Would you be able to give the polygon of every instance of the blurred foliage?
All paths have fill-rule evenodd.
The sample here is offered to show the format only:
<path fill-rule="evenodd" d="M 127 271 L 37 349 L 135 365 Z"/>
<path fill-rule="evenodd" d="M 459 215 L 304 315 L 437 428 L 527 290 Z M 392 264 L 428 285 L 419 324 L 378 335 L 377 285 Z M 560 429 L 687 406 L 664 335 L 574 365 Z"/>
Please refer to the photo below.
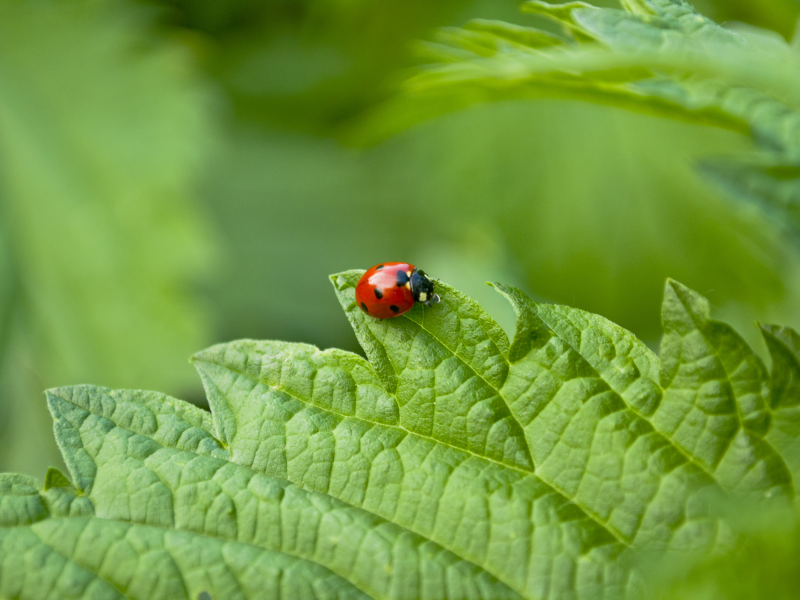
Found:
<path fill-rule="evenodd" d="M 209 71 L 225 90 L 237 120 L 278 130 L 327 134 L 392 92 L 383 82 L 408 60 L 407 42 L 426 35 L 432 27 L 448 22 L 465 4 L 465 0 L 444 0 L 434 3 L 415 0 L 376 2 L 369 0 L 278 0 L 270 3 L 238 0 L 230 2 L 168 0 L 164 2 L 166 22 L 192 32 L 195 43 Z M 497 14 L 513 15 L 515 2 L 504 1 L 510 9 Z"/>
<path fill-rule="evenodd" d="M 327 274 L 388 260 L 410 260 L 476 298 L 508 330 L 514 325 L 510 309 L 482 282 L 497 279 L 523 287 L 536 298 L 569 304 L 606 315 L 656 346 L 660 329 L 657 309 L 665 277 L 673 276 L 702 292 L 757 346 L 756 319 L 800 326 L 800 259 L 775 226 L 749 205 L 732 205 L 693 168 L 697 158 L 751 152 L 755 147 L 743 127 L 732 131 L 558 99 L 496 102 L 453 112 L 465 99 L 428 104 L 425 111 L 450 114 L 408 127 L 402 115 L 384 111 L 414 64 L 414 39 L 435 39 L 434 27 L 462 24 L 477 17 L 560 31 L 537 16 L 520 13 L 517 0 L 408 0 L 150 1 L 125 4 L 0 0 L 0 313 L 0 386 L 0 469 L 38 474 L 56 458 L 40 393 L 45 387 L 89 381 L 114 387 L 141 386 L 202 401 L 184 358 L 206 344 L 240 337 L 283 339 L 356 350 L 356 342 L 331 293 Z M 790 38 L 799 3 L 794 0 L 766 0 L 756 3 L 705 0 L 702 7 L 716 19 L 769 27 Z"/>
<path fill-rule="evenodd" d="M 800 0 L 774 0 L 764 1 L 742 0 L 696 0 L 691 4 L 701 13 L 719 23 L 726 23 L 734 21 L 772 30 L 789 40 L 793 37 L 798 19 L 800 15 Z"/>
<path fill-rule="evenodd" d="M 346 325 L 327 302 L 324 275 L 339 265 L 378 263 L 386 256 L 403 256 L 475 296 L 509 329 L 514 319 L 482 281 L 498 279 L 522 284 L 539 297 L 577 305 L 620 322 L 656 345 L 660 329 L 657 309 L 667 272 L 701 288 L 754 339 L 753 319 L 796 320 L 790 300 L 798 298 L 799 261 L 754 215 L 734 212 L 693 173 L 690 158 L 695 151 L 713 153 L 747 145 L 741 136 L 713 129 L 698 137 L 698 128 L 595 107 L 547 102 L 539 104 L 511 103 L 481 107 L 432 122 L 362 154 L 312 139 L 242 135 L 218 169 L 212 198 L 233 259 L 220 288 L 228 330 L 223 338 L 254 337 L 292 339 L 333 346 L 336 336 L 346 337 Z M 264 199 L 280 199 L 264 214 Z M 738 306 L 748 307 L 743 319 Z"/>
<path fill-rule="evenodd" d="M 404 87 L 404 93 L 370 118 L 365 131 L 402 129 L 415 120 L 476 103 L 506 99 L 552 97 L 589 101 L 751 134 L 759 152 L 729 160 L 711 159 L 701 163 L 703 170 L 729 194 L 757 204 L 800 243 L 800 152 L 797 131 L 800 126 L 800 90 L 796 82 L 800 66 L 799 51 L 777 35 L 751 26 L 726 29 L 700 14 L 682 0 L 623 0 L 624 10 L 601 8 L 582 2 L 555 5 L 539 0 L 530 0 L 522 5 L 524 11 L 553 21 L 561 28 L 557 35 L 541 29 L 494 20 L 476 19 L 459 28 L 440 29 L 434 41 L 421 45 L 421 51 L 432 63 L 410 78 Z"/>
<path fill-rule="evenodd" d="M 102 381 L 111 385 L 165 387 L 178 392 L 192 380 L 185 356 L 211 338 L 206 320 L 188 287 L 200 277 L 209 259 L 210 237 L 199 206 L 188 194 L 190 181 L 211 142 L 207 92 L 199 85 L 188 55 L 179 47 L 146 34 L 137 12 L 107 8 L 99 3 L 3 2 L 0 6 L 0 193 L 2 204 L 3 319 L 0 400 L 1 469 L 40 470 L 58 458 L 42 402 L 42 389 L 67 382 Z"/>
<path fill-rule="evenodd" d="M 649 572 L 649 580 L 652 584 L 650 597 L 654 600 L 749 600 L 755 598 L 768 598 L 778 600 L 791 600 L 797 597 L 797 591 L 800 587 L 800 574 L 796 568 L 800 557 L 800 528 L 796 511 L 790 510 L 764 511 L 762 507 L 739 502 L 724 504 L 721 511 L 728 523 L 733 525 L 735 535 L 728 549 L 722 553 L 681 555 L 673 553 L 655 558 L 644 555 L 638 560 Z"/>

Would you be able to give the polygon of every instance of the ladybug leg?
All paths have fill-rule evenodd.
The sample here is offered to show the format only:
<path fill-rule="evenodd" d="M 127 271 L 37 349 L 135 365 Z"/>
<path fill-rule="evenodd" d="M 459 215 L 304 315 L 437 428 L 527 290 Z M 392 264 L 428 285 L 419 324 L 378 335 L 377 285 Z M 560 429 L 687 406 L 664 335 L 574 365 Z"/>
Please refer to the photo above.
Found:
<path fill-rule="evenodd" d="M 428 300 L 421 303 L 424 304 L 424 305 L 430 307 L 436 304 L 440 303 L 441 299 L 439 295 L 437 294 L 432 294 L 431 298 Z"/>

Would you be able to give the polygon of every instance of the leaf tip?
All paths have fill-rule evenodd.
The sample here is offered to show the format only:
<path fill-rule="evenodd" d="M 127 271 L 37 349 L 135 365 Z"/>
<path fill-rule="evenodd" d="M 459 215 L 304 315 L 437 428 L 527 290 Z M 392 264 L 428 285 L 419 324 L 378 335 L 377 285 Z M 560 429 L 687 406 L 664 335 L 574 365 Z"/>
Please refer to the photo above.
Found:
<path fill-rule="evenodd" d="M 350 287 L 355 287 L 356 284 L 365 271 L 363 270 L 350 270 L 339 273 L 330 275 L 329 278 L 337 291 L 342 291 Z"/>
<path fill-rule="evenodd" d="M 775 334 L 776 330 L 780 329 L 780 327 L 776 325 L 771 324 L 767 324 L 756 321 L 756 325 L 762 333 L 762 334 L 767 335 L 767 334 L 771 335 Z"/>
<path fill-rule="evenodd" d="M 46 402 L 50 411 L 54 416 L 54 410 L 59 403 L 65 401 L 65 392 L 71 388 L 66 387 L 58 387 L 54 388 L 50 388 L 44 391 Z"/>
<path fill-rule="evenodd" d="M 504 296 L 508 297 L 512 290 L 507 286 L 501 283 L 497 282 L 486 282 L 487 285 L 491 287 L 496 291 Z"/>
<path fill-rule="evenodd" d="M 527 302 L 532 303 L 529 297 L 520 289 L 514 286 L 507 285 L 497 282 L 486 282 L 489 285 L 506 298 L 514 306 L 515 310 L 522 304 Z"/>
<path fill-rule="evenodd" d="M 771 354 L 774 354 L 773 350 L 781 345 L 787 349 L 792 353 L 800 357 L 800 335 L 791 327 L 772 324 L 765 324 L 759 323 L 759 328 L 766 342 Z"/>
<path fill-rule="evenodd" d="M 674 310 L 685 311 L 705 320 L 710 318 L 711 307 L 707 298 L 698 292 L 672 278 L 667 278 L 664 289 L 664 294 L 662 304 L 662 322 L 665 314 L 670 313 L 670 319 L 677 318 L 672 313 Z"/>
<path fill-rule="evenodd" d="M 673 278 L 668 277 L 665 282 L 665 293 L 670 292 L 680 297 L 689 297 L 706 298 L 698 292 Z"/>
<path fill-rule="evenodd" d="M 675 299 L 680 301 L 681 299 L 697 295 L 697 293 L 675 279 L 667 277 L 664 286 L 663 301 L 665 302 L 669 299 Z"/>

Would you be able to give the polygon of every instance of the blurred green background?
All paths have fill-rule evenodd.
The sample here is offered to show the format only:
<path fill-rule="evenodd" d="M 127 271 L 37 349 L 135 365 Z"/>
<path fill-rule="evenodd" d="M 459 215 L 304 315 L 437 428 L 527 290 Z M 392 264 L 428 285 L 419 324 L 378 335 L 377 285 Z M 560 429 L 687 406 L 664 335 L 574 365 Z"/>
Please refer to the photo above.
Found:
<path fill-rule="evenodd" d="M 728 320 L 758 347 L 754 320 L 800 326 L 800 254 L 752 208 L 730 202 L 695 172 L 696 159 L 748 150 L 752 141 L 738 134 L 595 106 L 555 100 L 488 104 L 441 117 L 368 145 L 354 143 L 370 110 L 392 96 L 405 70 L 414 66 L 413 41 L 429 37 L 432 29 L 482 16 L 529 25 L 534 18 L 519 14 L 516 0 L 344 0 L 73 2 L 0 0 L 0 471 L 18 471 L 42 477 L 47 466 L 60 464 L 41 390 L 76 383 L 161 390 L 203 405 L 203 392 L 186 358 L 209 344 L 237 338 L 275 338 L 357 350 L 356 340 L 334 297 L 327 274 L 389 260 L 408 260 L 477 298 L 508 331 L 513 329 L 512 311 L 482 282 L 496 280 L 521 286 L 536 299 L 569 304 L 601 314 L 630 329 L 656 349 L 660 335 L 659 307 L 664 278 L 672 276 L 709 297 L 719 318 Z M 696 7 L 718 21 L 745 21 L 791 37 L 800 9 L 799 0 L 703 0 Z"/>

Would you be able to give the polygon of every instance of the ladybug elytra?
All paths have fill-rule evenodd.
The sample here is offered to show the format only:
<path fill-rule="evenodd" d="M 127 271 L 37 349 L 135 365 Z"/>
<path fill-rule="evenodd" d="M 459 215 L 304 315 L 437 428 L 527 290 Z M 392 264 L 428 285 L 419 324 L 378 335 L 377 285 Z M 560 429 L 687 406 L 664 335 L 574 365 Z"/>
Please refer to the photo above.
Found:
<path fill-rule="evenodd" d="M 434 283 L 424 272 L 411 264 L 402 262 L 390 262 L 376 265 L 367 270 L 357 284 L 355 294 L 356 302 L 363 311 L 373 317 L 384 319 L 402 315 L 411 309 L 416 301 L 428 306 L 440 302 L 440 297 L 434 293 Z"/>

